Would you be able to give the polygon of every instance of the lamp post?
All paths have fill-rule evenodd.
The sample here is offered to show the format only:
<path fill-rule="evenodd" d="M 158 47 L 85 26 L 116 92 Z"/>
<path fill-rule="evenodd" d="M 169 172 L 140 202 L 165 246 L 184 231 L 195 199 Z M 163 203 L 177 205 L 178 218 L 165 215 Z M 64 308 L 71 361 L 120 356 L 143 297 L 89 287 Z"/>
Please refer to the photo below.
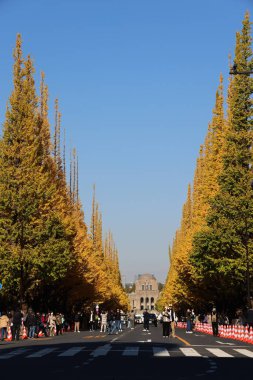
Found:
<path fill-rule="evenodd" d="M 247 293 L 247 304 L 250 309 L 251 307 L 250 287 L 250 274 L 249 267 L 250 265 L 249 261 L 249 257 L 248 240 L 249 240 L 248 229 L 247 220 L 246 222 L 246 227 L 245 242 L 244 242 L 246 254 L 246 273 Z M 236 63 L 234 63 L 229 72 L 230 75 L 245 75 L 249 76 L 249 75 L 253 74 L 253 70 L 242 71 L 238 71 L 238 68 Z M 252 180 L 250 185 L 252 190 L 253 190 L 253 180 Z"/>

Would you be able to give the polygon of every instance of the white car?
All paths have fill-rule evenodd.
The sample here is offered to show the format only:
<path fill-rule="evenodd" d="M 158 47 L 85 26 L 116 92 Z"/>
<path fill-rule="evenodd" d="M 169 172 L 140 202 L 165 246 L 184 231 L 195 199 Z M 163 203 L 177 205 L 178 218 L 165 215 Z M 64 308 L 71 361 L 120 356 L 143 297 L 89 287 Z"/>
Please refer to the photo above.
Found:
<path fill-rule="evenodd" d="M 134 318 L 136 324 L 142 324 L 143 322 L 143 315 L 139 314 L 136 314 Z"/>

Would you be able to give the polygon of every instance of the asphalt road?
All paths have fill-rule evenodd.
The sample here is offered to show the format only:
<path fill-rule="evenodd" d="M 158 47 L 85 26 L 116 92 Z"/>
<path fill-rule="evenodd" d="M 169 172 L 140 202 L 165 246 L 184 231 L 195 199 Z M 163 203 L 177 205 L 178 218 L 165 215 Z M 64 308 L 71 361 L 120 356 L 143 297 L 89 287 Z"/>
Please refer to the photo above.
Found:
<path fill-rule="evenodd" d="M 150 334 L 142 331 L 142 326 L 138 325 L 134 330 L 125 330 L 117 335 L 108 335 L 98 332 L 65 333 L 62 337 L 44 338 L 14 342 L 0 342 L 0 373 L 1 379 L 34 379 L 41 379 L 46 380 L 51 379 L 114 380 L 152 380 L 163 379 L 178 380 L 209 379 L 222 380 L 226 379 L 233 380 L 253 380 L 253 345 L 231 340 L 213 337 L 199 333 L 187 334 L 183 329 L 177 329 L 175 338 L 163 338 L 161 324 L 156 327 L 150 326 Z"/>

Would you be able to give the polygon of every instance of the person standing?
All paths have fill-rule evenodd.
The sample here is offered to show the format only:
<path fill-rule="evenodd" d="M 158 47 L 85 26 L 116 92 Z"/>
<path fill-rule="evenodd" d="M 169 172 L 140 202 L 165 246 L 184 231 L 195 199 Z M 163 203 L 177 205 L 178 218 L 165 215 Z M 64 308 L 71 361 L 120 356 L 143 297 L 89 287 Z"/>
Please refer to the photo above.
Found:
<path fill-rule="evenodd" d="M 212 327 L 213 332 L 213 336 L 218 336 L 218 318 L 216 310 L 216 308 L 213 308 L 211 315 Z"/>
<path fill-rule="evenodd" d="M 40 329 L 42 333 L 46 337 L 48 336 L 47 329 L 47 319 L 45 314 L 44 312 L 41 316 L 40 325 Z M 38 336 L 39 338 L 39 333 Z"/>
<path fill-rule="evenodd" d="M 1 317 L 0 318 L 0 340 L 2 340 L 2 341 L 7 338 L 7 328 L 9 323 L 9 319 L 7 315 L 3 312 Z"/>
<path fill-rule="evenodd" d="M 51 312 L 48 317 L 48 324 L 50 331 L 50 337 L 54 336 L 54 332 L 56 327 L 56 319 L 53 313 L 54 312 Z"/>
<path fill-rule="evenodd" d="M 108 315 L 108 319 L 107 317 L 108 323 L 108 335 L 114 334 L 114 333 L 116 330 L 115 318 L 115 314 L 113 310 L 111 310 Z"/>
<path fill-rule="evenodd" d="M 74 317 L 74 332 L 76 332 L 80 333 L 80 318 L 81 320 L 80 316 L 81 318 L 80 312 L 77 312 Z"/>
<path fill-rule="evenodd" d="M 169 311 L 171 323 L 170 323 L 172 338 L 175 338 L 175 318 L 176 320 L 175 312 L 171 304 L 169 306 Z"/>
<path fill-rule="evenodd" d="M 60 332 L 60 335 L 62 335 L 62 318 L 60 313 L 57 313 L 56 316 L 56 335 L 58 336 Z"/>
<path fill-rule="evenodd" d="M 22 313 L 19 309 L 16 309 L 15 314 L 14 312 L 12 323 L 13 323 L 12 338 L 13 341 L 16 340 L 18 341 L 19 340 L 20 332 L 20 328 L 22 321 L 23 314 Z"/>
<path fill-rule="evenodd" d="M 187 309 L 186 316 L 186 321 L 187 325 L 186 329 L 186 333 L 192 333 L 192 313 L 190 309 Z"/>
<path fill-rule="evenodd" d="M 101 327 L 100 332 L 106 332 L 107 326 L 107 313 L 104 311 L 102 311 L 101 316 Z"/>
<path fill-rule="evenodd" d="M 143 331 L 149 332 L 149 314 L 147 309 L 146 308 L 143 314 L 143 322 L 144 326 Z"/>
<path fill-rule="evenodd" d="M 165 307 L 165 308 L 162 315 L 164 316 L 162 318 L 163 322 L 163 338 L 169 338 L 170 330 L 170 324 L 171 320 L 169 309 Z"/>
<path fill-rule="evenodd" d="M 99 318 L 98 309 L 95 314 L 94 319 L 95 320 L 94 323 L 94 329 L 97 330 L 99 329 L 100 317 Z"/>
<path fill-rule="evenodd" d="M 36 317 L 33 311 L 31 310 L 30 310 L 27 315 L 26 321 L 26 325 L 28 328 L 28 337 L 31 339 L 33 339 L 35 334 L 36 322 Z"/>
<path fill-rule="evenodd" d="M 91 310 L 90 314 L 89 323 L 90 331 L 93 331 L 94 329 L 94 322 L 95 322 L 94 318 L 94 314 L 92 310 Z"/>
<path fill-rule="evenodd" d="M 134 329 L 135 321 L 135 315 L 134 310 L 130 310 L 132 311 L 128 314 L 128 328 L 133 329 Z"/>
<path fill-rule="evenodd" d="M 119 309 L 117 309 L 115 315 L 115 322 L 116 330 L 116 334 L 121 331 L 122 331 L 121 328 L 121 314 Z"/>

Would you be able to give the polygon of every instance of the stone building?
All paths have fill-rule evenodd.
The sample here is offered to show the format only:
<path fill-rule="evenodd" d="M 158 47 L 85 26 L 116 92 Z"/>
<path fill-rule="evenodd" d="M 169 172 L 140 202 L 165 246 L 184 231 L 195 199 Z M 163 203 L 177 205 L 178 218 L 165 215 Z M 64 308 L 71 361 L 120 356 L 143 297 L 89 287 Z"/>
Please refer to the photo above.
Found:
<path fill-rule="evenodd" d="M 157 300 L 159 296 L 158 283 L 154 275 L 150 274 L 140 274 L 135 282 L 135 292 L 129 294 L 131 309 L 134 309 L 136 313 L 139 313 L 146 309 L 151 310 L 155 310 L 155 305 Z"/>

